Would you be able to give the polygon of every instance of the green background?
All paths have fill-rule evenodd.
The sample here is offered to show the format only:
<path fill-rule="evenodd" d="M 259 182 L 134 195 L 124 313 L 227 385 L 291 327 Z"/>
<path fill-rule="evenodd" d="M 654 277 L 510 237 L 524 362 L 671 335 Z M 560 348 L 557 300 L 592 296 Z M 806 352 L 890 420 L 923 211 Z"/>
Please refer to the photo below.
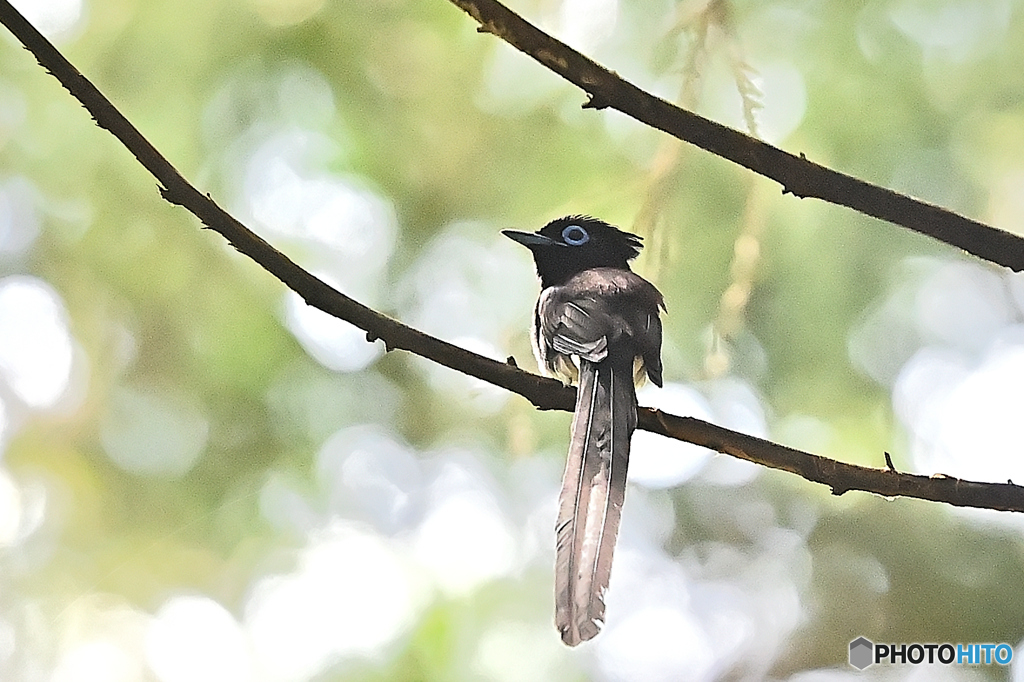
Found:
<path fill-rule="evenodd" d="M 570 420 L 404 353 L 375 350 L 342 325 L 330 326 L 319 352 L 294 332 L 301 310 L 281 284 L 157 194 L 153 178 L 7 35 L 0 50 L 0 285 L 19 283 L 55 302 L 72 351 L 66 389 L 39 405 L 17 390 L 2 342 L 28 332 L 0 306 L 0 395 L 6 413 L 0 448 L 0 678 L 11 679 L 533 680 L 538 679 L 847 679 L 846 644 L 860 634 L 879 642 L 1006 642 L 1015 647 L 1024 637 L 1024 546 L 1019 519 L 994 512 L 965 514 L 940 504 L 851 493 L 837 499 L 816 483 L 668 445 L 694 469 L 674 486 L 631 486 L 605 633 L 577 652 L 562 648 L 551 622 L 554 499 Z M 1017 479 L 1016 394 L 995 395 L 1006 438 L 987 437 L 979 422 L 976 453 L 930 460 L 950 425 L 916 422 L 905 372 L 916 352 L 959 353 L 965 382 L 999 348 L 1018 347 L 1018 278 L 933 241 L 841 208 L 782 195 L 779 186 L 610 111 L 581 110 L 586 97 L 440 0 L 93 0 L 56 44 L 183 174 L 268 241 L 361 301 L 444 339 L 533 368 L 526 331 L 536 287 L 528 254 L 498 235 L 501 228 L 535 229 L 566 213 L 589 213 L 645 235 L 648 247 L 635 266 L 666 294 L 664 377 L 714 421 L 834 458 L 877 467 L 888 450 L 900 470 L 980 478 L 974 455 L 990 464 L 989 480 Z M 756 122 L 758 133 L 793 153 L 1016 232 L 1024 222 L 1024 6 L 1011 1 L 697 2 L 514 2 L 513 8 L 633 82 L 737 128 Z M 867 670 L 864 679 L 1011 679 L 1014 669 L 995 667 Z M 213 629 L 201 637 L 189 617 Z"/>

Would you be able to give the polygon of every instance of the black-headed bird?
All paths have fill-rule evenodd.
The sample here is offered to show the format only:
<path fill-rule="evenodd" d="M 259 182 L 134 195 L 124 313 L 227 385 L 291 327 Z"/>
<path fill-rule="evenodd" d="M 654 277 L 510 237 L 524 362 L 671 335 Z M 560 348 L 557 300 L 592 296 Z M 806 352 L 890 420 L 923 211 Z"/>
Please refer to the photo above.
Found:
<path fill-rule="evenodd" d="M 603 626 L 607 590 L 624 497 L 631 436 L 637 424 L 636 382 L 645 376 L 660 387 L 662 383 L 660 311 L 664 309 L 663 295 L 649 282 L 632 272 L 628 264 L 642 249 L 641 238 L 592 217 L 575 215 L 554 220 L 535 233 L 504 229 L 503 234 L 531 249 L 541 284 L 531 331 L 532 347 L 542 370 L 569 383 L 578 379 L 576 403 L 556 525 L 555 620 L 563 641 L 571 647 L 594 637 Z"/>

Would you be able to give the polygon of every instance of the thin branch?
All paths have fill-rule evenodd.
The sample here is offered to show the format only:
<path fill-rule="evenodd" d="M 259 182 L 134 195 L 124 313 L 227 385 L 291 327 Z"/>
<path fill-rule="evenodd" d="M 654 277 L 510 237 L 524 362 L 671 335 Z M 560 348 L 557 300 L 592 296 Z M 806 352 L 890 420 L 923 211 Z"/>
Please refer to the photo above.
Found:
<path fill-rule="evenodd" d="M 1024 238 L 965 217 L 948 210 L 864 181 L 794 155 L 754 138 L 680 108 L 646 92 L 537 28 L 495 0 L 450 0 L 480 23 L 479 31 L 494 34 L 589 94 L 585 108 L 613 108 L 639 121 L 751 170 L 782 185 L 783 191 L 801 198 L 818 198 L 902 226 L 964 250 L 978 257 L 1017 271 L 1024 270 Z"/>
<path fill-rule="evenodd" d="M 657 410 L 644 409 L 639 417 L 640 427 L 766 466 L 796 474 L 808 480 L 830 486 L 832 494 L 839 495 L 851 490 L 865 491 L 888 497 L 908 497 L 947 503 L 957 506 L 984 508 L 1006 511 L 1023 511 L 1020 504 L 1024 498 L 1024 487 L 1011 483 L 997 483 L 977 482 L 936 474 L 930 477 L 899 472 L 894 469 L 882 469 L 858 466 L 807 453 L 762 439 L 736 432 L 693 418 L 670 415 Z"/>
<path fill-rule="evenodd" d="M 0 0 L 0 20 L 92 115 L 98 124 L 118 138 L 161 183 L 160 193 L 168 201 L 186 208 L 212 229 L 226 238 L 232 246 L 282 281 L 309 304 L 366 331 L 368 341 L 383 340 L 388 350 L 400 348 L 523 396 L 540 409 L 573 410 L 575 391 L 556 381 L 519 370 L 512 361 L 502 363 L 471 352 L 404 325 L 349 298 L 308 273 L 224 211 L 212 199 L 191 186 L 128 120 L 5 0 Z M 925 477 L 843 463 L 733 431 L 700 420 L 642 408 L 639 417 L 640 428 L 701 446 L 772 468 L 784 470 L 830 487 L 836 496 L 855 489 L 887 496 L 907 496 L 965 506 L 1024 512 L 1024 488 L 1010 484 L 980 483 L 945 477 Z"/>

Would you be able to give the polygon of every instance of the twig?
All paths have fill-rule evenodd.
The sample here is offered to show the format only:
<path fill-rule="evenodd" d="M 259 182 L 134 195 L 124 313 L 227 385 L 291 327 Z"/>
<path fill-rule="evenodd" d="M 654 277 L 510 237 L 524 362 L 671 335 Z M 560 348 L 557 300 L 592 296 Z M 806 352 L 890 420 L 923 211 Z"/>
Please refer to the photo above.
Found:
<path fill-rule="evenodd" d="M 495 0 L 449 0 L 480 23 L 481 31 L 495 35 L 586 92 L 590 98 L 583 106 L 590 109 L 613 108 L 646 124 L 782 184 L 783 192 L 802 198 L 818 198 L 902 226 L 964 250 L 978 257 L 1017 271 L 1024 270 L 1024 238 L 965 217 L 948 210 L 864 181 L 807 160 L 803 154 L 797 156 L 671 104 L 644 91 L 537 28 Z"/>
<path fill-rule="evenodd" d="M 897 471 L 892 461 L 890 453 L 886 451 L 884 453 L 884 457 L 886 465 L 889 471 L 893 472 Z"/>
<path fill-rule="evenodd" d="M 0 20 L 92 115 L 98 124 L 118 138 L 161 183 L 160 193 L 169 202 L 183 206 L 240 251 L 295 291 L 309 304 L 365 330 L 368 339 L 381 339 L 388 349 L 403 349 L 524 396 L 540 409 L 572 410 L 575 391 L 556 381 L 519 370 L 513 362 L 499 362 L 458 347 L 414 329 L 358 303 L 308 273 L 224 211 L 211 198 L 192 187 L 128 120 L 5 0 L 0 0 Z M 698 419 L 642 408 L 639 417 L 640 428 L 692 443 L 759 464 L 786 471 L 829 486 L 836 496 L 851 490 L 861 490 L 887 496 L 907 496 L 965 506 L 1024 512 L 1024 487 L 1007 484 L 979 483 L 944 477 L 930 478 L 843 463 L 729 430 Z"/>

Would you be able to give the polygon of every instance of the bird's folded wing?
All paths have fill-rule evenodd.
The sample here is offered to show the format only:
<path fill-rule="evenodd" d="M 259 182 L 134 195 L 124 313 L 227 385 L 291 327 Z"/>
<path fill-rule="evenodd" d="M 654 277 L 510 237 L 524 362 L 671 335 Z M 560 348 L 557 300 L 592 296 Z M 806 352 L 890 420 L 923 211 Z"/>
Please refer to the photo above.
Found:
<path fill-rule="evenodd" d="M 551 350 L 562 355 L 574 355 L 598 363 L 607 356 L 609 316 L 599 301 L 590 297 L 567 298 L 558 296 L 553 296 L 540 300 L 539 318 Z"/>

